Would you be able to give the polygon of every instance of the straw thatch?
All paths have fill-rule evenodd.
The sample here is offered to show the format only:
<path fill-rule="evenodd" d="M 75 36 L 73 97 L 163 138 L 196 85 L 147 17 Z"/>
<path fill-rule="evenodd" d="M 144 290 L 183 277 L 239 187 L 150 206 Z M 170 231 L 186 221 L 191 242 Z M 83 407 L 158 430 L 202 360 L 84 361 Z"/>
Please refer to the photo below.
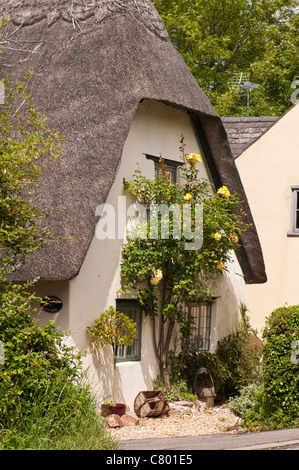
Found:
<path fill-rule="evenodd" d="M 30 84 L 35 103 L 39 111 L 48 116 L 51 128 L 65 136 L 67 141 L 62 158 L 46 170 L 35 197 L 41 207 L 53 207 L 54 212 L 47 220 L 47 226 L 54 236 L 66 235 L 70 240 L 57 239 L 50 242 L 46 248 L 32 255 L 29 260 L 14 276 L 20 281 L 38 276 L 45 280 L 67 280 L 78 274 L 94 234 L 96 221 L 95 206 L 105 201 L 112 185 L 121 156 L 123 146 L 139 102 L 145 98 L 160 101 L 183 109 L 189 112 L 199 133 L 204 133 L 206 153 L 211 171 L 216 185 L 225 184 L 231 190 L 236 190 L 244 196 L 244 192 L 227 140 L 221 120 L 199 87 L 180 56 L 171 44 L 164 26 L 151 2 L 146 0 L 1 0 L 0 15 L 12 19 L 2 31 L 4 51 L 0 56 L 0 75 L 21 78 L 29 69 L 33 74 Z M 262 254 L 254 224 L 242 239 L 242 249 L 239 254 L 248 282 L 264 282 L 266 278 Z M 246 207 L 249 220 L 251 221 L 250 209 Z"/>

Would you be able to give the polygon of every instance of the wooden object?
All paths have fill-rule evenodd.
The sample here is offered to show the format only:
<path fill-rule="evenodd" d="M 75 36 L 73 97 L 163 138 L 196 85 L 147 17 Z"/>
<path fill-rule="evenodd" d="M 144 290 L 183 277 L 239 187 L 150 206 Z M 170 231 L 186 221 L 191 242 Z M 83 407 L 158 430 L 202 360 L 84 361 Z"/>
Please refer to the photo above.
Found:
<path fill-rule="evenodd" d="M 198 369 L 195 376 L 194 385 L 194 390 L 197 396 L 204 399 L 208 407 L 214 407 L 215 393 L 214 383 L 211 375 L 208 369 L 203 367 L 199 369 Z M 202 374 L 203 373 L 204 373 L 208 375 L 211 383 L 211 387 L 207 387 L 201 388 L 197 386 L 197 383 L 198 375 Z"/>
<path fill-rule="evenodd" d="M 155 390 L 153 391 L 143 391 L 139 392 L 135 399 L 134 404 L 134 410 L 138 417 L 152 417 L 157 416 L 168 413 L 170 409 L 168 402 L 163 392 Z"/>

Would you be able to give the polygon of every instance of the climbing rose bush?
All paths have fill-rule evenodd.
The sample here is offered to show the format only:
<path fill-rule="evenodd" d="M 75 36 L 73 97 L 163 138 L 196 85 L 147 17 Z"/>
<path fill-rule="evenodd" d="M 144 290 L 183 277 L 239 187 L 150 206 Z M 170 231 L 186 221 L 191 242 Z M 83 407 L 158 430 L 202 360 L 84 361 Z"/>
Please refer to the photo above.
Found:
<path fill-rule="evenodd" d="M 136 170 L 130 182 L 124 181 L 124 189 L 136 197 L 136 202 L 145 208 L 147 217 L 135 230 L 127 234 L 127 243 L 123 245 L 121 264 L 122 292 L 131 294 L 140 302 L 146 315 L 150 315 L 154 324 L 154 341 L 156 354 L 165 382 L 169 383 L 167 363 L 175 324 L 179 325 L 182 341 L 186 342 L 193 326 L 192 321 L 188 316 L 186 307 L 191 301 L 210 300 L 215 292 L 217 278 L 226 270 L 227 262 L 231 260 L 232 251 L 237 248 L 241 234 L 247 227 L 244 223 L 239 194 L 231 193 L 225 185 L 215 191 L 207 180 L 200 177 L 201 156 L 195 153 L 185 154 L 185 146 L 183 138 L 180 149 L 182 162 L 180 183 L 169 183 L 167 169 L 161 156 L 160 161 L 162 168 L 153 180 L 145 178 L 140 170 Z M 190 227 L 186 230 L 184 214 L 190 214 Z M 159 213 L 159 208 L 163 205 L 174 210 Z M 192 234 L 195 248 L 186 249 L 190 240 Z M 154 212 L 156 217 L 154 231 L 152 216 Z M 143 234 L 138 237 L 138 229 Z M 153 233 L 160 235 L 153 238 Z M 156 204 L 155 211 L 151 208 Z"/>

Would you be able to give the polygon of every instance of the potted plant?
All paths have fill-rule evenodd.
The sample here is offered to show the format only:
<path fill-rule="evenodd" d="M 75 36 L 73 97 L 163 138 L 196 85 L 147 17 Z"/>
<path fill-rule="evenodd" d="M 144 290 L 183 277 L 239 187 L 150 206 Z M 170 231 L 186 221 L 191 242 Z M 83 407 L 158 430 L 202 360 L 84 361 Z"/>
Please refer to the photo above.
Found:
<path fill-rule="evenodd" d="M 107 344 L 111 344 L 113 355 L 113 378 L 112 393 L 113 403 L 109 403 L 102 405 L 103 414 L 115 413 L 121 415 L 125 413 L 126 405 L 121 403 L 115 403 L 116 391 L 116 366 L 117 348 L 125 345 L 130 346 L 133 342 L 136 332 L 136 324 L 125 314 L 117 311 L 112 305 L 108 309 L 101 313 L 99 317 L 94 322 L 96 326 L 87 328 L 93 343 L 97 346 L 103 347 Z"/>

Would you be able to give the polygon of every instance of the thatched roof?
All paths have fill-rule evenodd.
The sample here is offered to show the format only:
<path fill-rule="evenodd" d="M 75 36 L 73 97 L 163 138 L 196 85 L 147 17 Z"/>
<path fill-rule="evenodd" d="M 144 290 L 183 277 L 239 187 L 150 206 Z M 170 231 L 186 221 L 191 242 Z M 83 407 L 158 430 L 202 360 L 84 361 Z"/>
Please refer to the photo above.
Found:
<path fill-rule="evenodd" d="M 54 213 L 47 220 L 47 226 L 54 235 L 65 235 L 73 240 L 52 240 L 45 249 L 30 256 L 29 260 L 16 274 L 17 280 L 23 280 L 39 276 L 42 280 L 66 280 L 77 276 L 95 232 L 95 207 L 105 201 L 113 182 L 124 144 L 137 108 L 141 100 L 146 98 L 166 103 L 190 112 L 196 128 L 206 139 L 206 153 L 216 186 L 224 183 L 231 191 L 235 190 L 244 195 L 243 188 L 229 146 L 221 120 L 199 87 L 180 56 L 171 44 L 164 26 L 151 2 L 146 0 L 2 0 L 0 7 L 0 16 L 10 17 L 11 21 L 2 31 L 6 48 L 0 58 L 1 77 L 22 78 L 27 70 L 33 71 L 31 83 L 34 101 L 39 111 L 49 118 L 50 127 L 65 136 L 67 141 L 62 158 L 46 170 L 35 197 L 40 206 L 54 208 Z M 240 256 L 248 282 L 266 282 L 262 252 L 254 226 L 243 236 Z M 250 209 L 246 207 L 251 222 Z"/>

